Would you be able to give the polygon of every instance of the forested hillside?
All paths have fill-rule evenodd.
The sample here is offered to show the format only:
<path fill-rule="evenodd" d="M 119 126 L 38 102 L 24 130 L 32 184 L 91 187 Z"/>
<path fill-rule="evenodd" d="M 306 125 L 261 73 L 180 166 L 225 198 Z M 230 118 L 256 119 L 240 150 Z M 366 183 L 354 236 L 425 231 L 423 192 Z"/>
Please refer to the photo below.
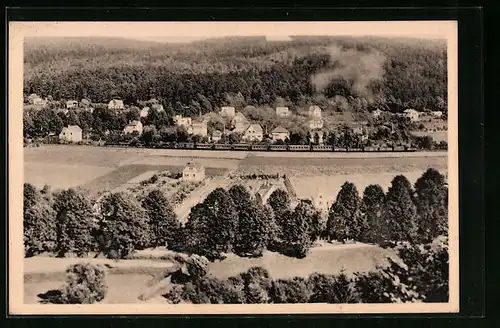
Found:
<path fill-rule="evenodd" d="M 427 109 L 446 111 L 447 79 L 446 47 L 444 42 L 401 39 L 330 37 L 297 37 L 290 41 L 269 42 L 263 37 L 235 37 L 200 41 L 184 44 L 140 41 L 116 38 L 41 38 L 25 40 L 24 92 L 26 96 L 32 93 L 45 97 L 51 95 L 55 100 L 88 98 L 93 102 L 108 102 L 111 96 L 119 96 L 129 105 L 155 97 L 173 109 L 189 106 L 197 111 L 208 112 L 214 107 L 228 104 L 238 92 L 243 96 L 245 105 L 274 105 L 281 97 L 292 107 L 317 103 L 337 111 L 344 99 L 356 110 L 380 108 L 398 112 L 410 107 L 420 110 Z"/>

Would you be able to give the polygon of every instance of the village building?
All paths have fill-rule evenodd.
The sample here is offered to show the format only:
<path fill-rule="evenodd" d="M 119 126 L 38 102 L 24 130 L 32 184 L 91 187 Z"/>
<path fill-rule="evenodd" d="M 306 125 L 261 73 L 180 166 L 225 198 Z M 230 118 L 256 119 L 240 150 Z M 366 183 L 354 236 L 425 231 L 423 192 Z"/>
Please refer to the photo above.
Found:
<path fill-rule="evenodd" d="M 108 109 L 117 110 L 125 109 L 124 108 L 124 104 L 122 100 L 118 99 L 113 99 L 109 102 L 108 107 Z"/>
<path fill-rule="evenodd" d="M 441 111 L 435 111 L 431 112 L 431 115 L 436 118 L 441 118 L 443 116 L 443 112 Z"/>
<path fill-rule="evenodd" d="M 183 126 L 187 129 L 192 126 L 192 121 L 191 117 L 184 117 L 181 115 L 175 115 L 173 118 L 174 121 L 177 126 Z"/>
<path fill-rule="evenodd" d="M 59 135 L 59 139 L 68 142 L 78 142 L 82 141 L 82 130 L 79 126 L 75 125 L 71 125 L 67 127 L 64 127 Z"/>
<path fill-rule="evenodd" d="M 242 133 L 246 131 L 249 127 L 250 123 L 246 117 L 240 112 L 239 112 L 237 113 L 236 113 L 231 122 L 231 123 L 234 128 L 233 132 L 238 132 Z"/>
<path fill-rule="evenodd" d="M 208 135 L 207 127 L 207 123 L 203 121 L 201 122 L 193 122 L 191 128 L 192 126 L 192 132 L 190 132 L 194 135 L 198 135 L 204 137 Z"/>
<path fill-rule="evenodd" d="M 139 117 L 144 118 L 148 117 L 149 113 L 150 107 L 145 107 L 141 110 L 140 115 L 141 116 Z"/>
<path fill-rule="evenodd" d="M 290 132 L 284 128 L 280 126 L 271 131 L 272 140 L 275 141 L 281 140 L 284 141 L 290 138 Z"/>
<path fill-rule="evenodd" d="M 260 186 L 255 195 L 257 201 L 261 203 L 263 205 L 267 204 L 267 202 L 269 198 L 274 191 L 278 189 L 276 185 L 268 182 L 266 181 Z"/>
<path fill-rule="evenodd" d="M 219 130 L 217 130 L 213 132 L 211 138 L 212 142 L 219 142 L 221 140 L 222 136 L 222 132 Z"/>
<path fill-rule="evenodd" d="M 192 162 L 188 162 L 185 168 L 183 169 L 182 174 L 182 180 L 187 181 L 201 181 L 205 179 L 205 169 L 202 165 L 195 163 Z"/>
<path fill-rule="evenodd" d="M 78 102 L 75 100 L 70 100 L 66 102 L 66 108 L 69 109 L 74 109 L 78 107 Z"/>
<path fill-rule="evenodd" d="M 324 125 L 324 121 L 322 119 L 314 118 L 316 119 L 311 119 L 309 122 L 309 129 L 311 130 L 322 129 Z"/>
<path fill-rule="evenodd" d="M 154 111 L 160 112 L 164 111 L 164 109 L 163 105 L 156 103 L 157 104 L 152 104 L 151 109 L 156 110 Z"/>
<path fill-rule="evenodd" d="M 123 131 L 126 134 L 137 132 L 140 136 L 142 134 L 143 130 L 143 126 L 141 122 L 136 120 L 129 122 L 125 127 Z"/>
<path fill-rule="evenodd" d="M 93 113 L 95 109 L 92 107 L 86 107 L 85 110 L 86 111 L 90 113 Z"/>
<path fill-rule="evenodd" d="M 412 121 L 410 122 L 415 122 L 419 121 L 419 112 L 413 109 L 408 109 L 404 111 L 404 117 L 408 118 Z"/>
<path fill-rule="evenodd" d="M 309 117 L 314 119 L 315 118 L 317 119 L 322 117 L 321 108 L 318 106 L 310 106 L 308 112 Z"/>
<path fill-rule="evenodd" d="M 231 118 L 235 116 L 235 109 L 234 107 L 226 106 L 225 107 L 221 107 L 220 114 L 223 117 L 227 118 Z"/>
<path fill-rule="evenodd" d="M 39 108 L 44 107 L 47 105 L 47 100 L 45 99 L 39 98 L 35 98 L 33 101 L 33 105 Z"/>
<path fill-rule="evenodd" d="M 33 104 L 34 105 L 35 98 L 36 99 L 42 99 L 35 93 L 33 93 L 29 95 L 28 98 L 28 102 L 29 104 Z"/>
<path fill-rule="evenodd" d="M 86 108 L 90 106 L 91 106 L 91 104 L 90 100 L 83 98 L 82 100 L 81 98 L 80 105 L 85 108 Z"/>
<path fill-rule="evenodd" d="M 242 139 L 248 141 L 262 141 L 263 139 L 263 131 L 262 127 L 258 124 L 251 124 L 247 129 L 243 135 Z"/>
<path fill-rule="evenodd" d="M 382 116 L 383 111 L 379 109 L 377 109 L 372 112 L 372 116 L 375 118 L 380 117 L 381 114 Z"/>
<path fill-rule="evenodd" d="M 289 108 L 287 107 L 276 107 L 276 115 L 279 117 L 288 117 L 290 114 Z"/>

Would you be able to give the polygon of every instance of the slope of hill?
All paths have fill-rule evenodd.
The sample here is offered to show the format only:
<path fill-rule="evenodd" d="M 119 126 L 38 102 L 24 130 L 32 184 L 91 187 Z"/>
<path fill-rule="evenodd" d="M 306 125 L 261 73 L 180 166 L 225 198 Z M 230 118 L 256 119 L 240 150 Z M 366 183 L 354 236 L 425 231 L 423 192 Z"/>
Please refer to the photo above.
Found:
<path fill-rule="evenodd" d="M 205 112 L 211 107 L 229 103 L 228 95 L 240 92 L 246 104 L 273 104 L 277 98 L 282 98 L 291 103 L 306 103 L 318 96 L 329 98 L 336 96 L 357 99 L 363 104 L 367 101 L 397 111 L 410 106 L 418 109 L 435 108 L 446 110 L 446 45 L 439 41 L 373 38 L 328 37 L 292 37 L 291 41 L 268 42 L 264 37 L 232 37 L 202 40 L 185 43 L 171 43 L 113 38 L 41 38 L 25 40 L 25 95 L 34 92 L 43 96 L 52 95 L 54 99 L 63 99 L 87 97 L 96 102 L 106 102 L 112 93 L 121 95 L 129 105 L 138 100 L 146 100 L 153 96 L 164 100 L 164 105 L 175 109 L 185 105 L 190 105 Z M 211 104 L 205 108 L 197 108 L 207 101 Z"/>

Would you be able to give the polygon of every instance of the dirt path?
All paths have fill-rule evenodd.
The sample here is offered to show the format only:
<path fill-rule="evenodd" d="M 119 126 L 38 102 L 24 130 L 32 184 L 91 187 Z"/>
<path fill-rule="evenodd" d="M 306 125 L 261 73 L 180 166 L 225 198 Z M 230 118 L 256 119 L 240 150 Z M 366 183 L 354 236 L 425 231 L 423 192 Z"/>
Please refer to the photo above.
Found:
<path fill-rule="evenodd" d="M 229 177 L 234 170 L 231 170 L 222 176 L 211 178 L 206 184 L 199 188 L 195 190 L 175 209 L 175 211 L 180 222 L 184 224 L 187 220 L 189 214 L 192 207 L 199 203 L 203 201 L 210 192 L 219 187 L 225 188 L 229 186 L 232 180 Z"/>

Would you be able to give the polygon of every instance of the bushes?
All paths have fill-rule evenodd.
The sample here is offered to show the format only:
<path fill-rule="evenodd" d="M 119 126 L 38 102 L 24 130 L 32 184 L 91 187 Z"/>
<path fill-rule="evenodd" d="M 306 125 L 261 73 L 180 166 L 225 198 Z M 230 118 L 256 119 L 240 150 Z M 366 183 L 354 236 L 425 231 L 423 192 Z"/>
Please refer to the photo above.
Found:
<path fill-rule="evenodd" d="M 61 296 L 61 303 L 68 304 L 90 304 L 98 302 L 104 299 L 107 289 L 105 282 L 105 277 L 106 273 L 104 267 L 100 265 L 86 264 L 76 264 L 71 266 L 66 270 L 67 276 L 67 285 L 63 288 Z"/>
<path fill-rule="evenodd" d="M 269 292 L 271 301 L 274 303 L 308 303 L 312 294 L 311 286 L 308 284 L 306 279 L 300 277 L 296 277 L 290 280 L 279 279 L 273 282 Z"/>

